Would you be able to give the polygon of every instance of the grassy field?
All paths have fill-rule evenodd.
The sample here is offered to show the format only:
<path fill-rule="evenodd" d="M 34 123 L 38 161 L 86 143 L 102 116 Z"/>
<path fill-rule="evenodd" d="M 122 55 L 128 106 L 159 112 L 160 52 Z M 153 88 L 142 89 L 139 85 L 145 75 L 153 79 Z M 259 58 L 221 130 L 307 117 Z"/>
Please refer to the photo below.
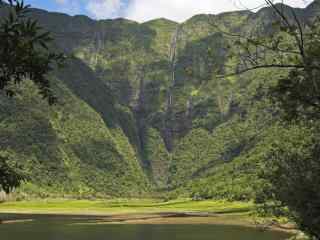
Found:
<path fill-rule="evenodd" d="M 112 223 L 131 224 L 202 224 L 235 225 L 253 227 L 257 227 L 257 220 L 262 222 L 269 219 L 257 218 L 254 214 L 256 206 L 251 202 L 206 201 L 193 201 L 189 199 L 181 199 L 167 202 L 151 199 L 137 199 L 97 200 L 77 200 L 55 199 L 48 199 L 46 200 L 38 200 L 26 201 L 8 202 L 0 203 L 0 224 L 2 218 L 2 223 L 13 223 L 21 221 L 61 217 L 66 218 L 91 220 L 84 224 L 108 224 Z M 275 230 L 284 231 L 276 226 L 269 226 Z"/>
<path fill-rule="evenodd" d="M 160 202 L 156 200 L 147 199 L 127 200 L 120 199 L 118 200 L 99 200 L 95 201 L 85 200 L 58 200 L 40 200 L 0 203 L 0 213 L 32 213 L 67 214 L 80 214 L 105 215 L 109 214 L 142 213 L 180 212 L 207 212 L 221 214 L 247 214 L 254 210 L 254 203 L 240 202 L 214 201 L 194 201 L 187 199 L 165 202 Z"/>

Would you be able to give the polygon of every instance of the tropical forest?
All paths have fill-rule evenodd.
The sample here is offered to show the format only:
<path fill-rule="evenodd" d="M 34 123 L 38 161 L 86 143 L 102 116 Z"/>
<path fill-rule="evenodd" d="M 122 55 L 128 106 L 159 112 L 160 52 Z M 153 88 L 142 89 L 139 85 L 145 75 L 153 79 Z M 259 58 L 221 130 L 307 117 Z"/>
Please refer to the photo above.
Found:
<path fill-rule="evenodd" d="M 209 240 L 283 240 L 287 239 L 320 240 L 320 0 L 314 0 L 300 8 L 284 1 L 263 0 L 249 8 L 249 0 L 243 0 L 239 9 L 214 13 L 201 12 L 181 21 L 160 17 L 145 21 L 139 21 L 126 16 L 99 18 L 84 14 L 53 11 L 35 4 L 67 4 L 62 0 L 43 1 L 1 0 L 0 5 L 0 240 L 7 240 Z M 117 0 L 100 0 L 110 8 Z M 218 1 L 199 0 L 198 4 L 211 1 L 211 6 L 218 5 Z M 194 1 L 179 2 L 177 9 Z M 85 4 L 82 0 L 70 0 L 68 4 L 74 3 Z M 149 1 L 128 0 L 142 5 Z M 121 10 L 129 2 L 120 3 Z"/>

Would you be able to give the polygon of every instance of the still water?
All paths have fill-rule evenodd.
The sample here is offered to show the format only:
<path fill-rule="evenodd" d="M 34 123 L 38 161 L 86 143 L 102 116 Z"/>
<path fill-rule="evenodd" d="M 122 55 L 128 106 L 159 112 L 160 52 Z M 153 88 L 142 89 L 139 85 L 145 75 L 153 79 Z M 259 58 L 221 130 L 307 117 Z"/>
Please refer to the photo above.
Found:
<path fill-rule="evenodd" d="M 0 225 L 0 239 L 3 240 L 283 240 L 289 237 L 287 234 L 278 232 L 262 232 L 253 228 L 230 226 L 208 225 L 134 225 L 96 224 L 93 222 L 79 222 L 59 220 L 40 220 L 31 222 L 6 224 Z"/>

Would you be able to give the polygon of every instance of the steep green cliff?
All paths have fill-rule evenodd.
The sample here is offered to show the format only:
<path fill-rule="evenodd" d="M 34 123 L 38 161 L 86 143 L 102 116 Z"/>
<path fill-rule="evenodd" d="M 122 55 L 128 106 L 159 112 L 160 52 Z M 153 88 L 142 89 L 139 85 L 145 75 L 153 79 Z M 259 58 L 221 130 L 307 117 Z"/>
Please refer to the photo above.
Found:
<path fill-rule="evenodd" d="M 49 108 L 46 103 L 37 101 L 35 88 L 31 86 L 18 86 L 32 89 L 11 99 L 0 95 L 0 154 L 9 155 L 30 177 L 28 181 L 19 191 L 44 197 L 50 195 L 54 196 L 69 195 L 84 197 L 93 196 L 139 196 L 160 190 L 171 191 L 173 197 L 179 195 L 208 198 L 250 199 L 256 193 L 251 181 L 259 182 L 257 173 L 261 164 L 260 147 L 271 131 L 276 119 L 269 110 L 269 103 L 258 96 L 264 95 L 264 90 L 276 82 L 277 72 L 262 71 L 226 78 L 216 77 L 226 72 L 227 67 L 236 69 L 239 60 L 228 56 L 230 39 L 220 32 L 225 31 L 237 34 L 264 33 L 269 31 L 274 17 L 271 9 L 265 8 L 256 13 L 247 11 L 227 13 L 218 15 L 198 15 L 181 24 L 164 19 L 159 19 L 141 24 L 123 19 L 95 21 L 83 16 L 71 17 L 67 15 L 36 10 L 31 13 L 56 39 L 54 47 L 72 56 L 63 70 L 56 70 L 50 77 L 59 103 Z M 318 5 L 312 4 L 307 9 L 295 11 L 306 20 L 313 19 L 319 12 Z M 270 79 L 270 74 L 276 77 Z"/>

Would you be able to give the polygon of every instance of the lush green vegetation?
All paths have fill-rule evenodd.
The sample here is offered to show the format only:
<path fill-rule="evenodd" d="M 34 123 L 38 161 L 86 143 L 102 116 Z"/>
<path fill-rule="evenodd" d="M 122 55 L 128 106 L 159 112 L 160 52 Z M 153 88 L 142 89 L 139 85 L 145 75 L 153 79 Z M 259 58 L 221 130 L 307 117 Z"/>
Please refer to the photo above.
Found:
<path fill-rule="evenodd" d="M 264 9 L 256 14 L 245 12 L 215 16 L 199 15 L 182 24 L 177 43 L 176 78 L 173 87 L 170 75 L 169 52 L 172 36 L 178 24 L 161 19 L 140 25 L 134 22 L 123 20 L 96 22 L 84 17 L 70 17 L 65 15 L 32 11 L 31 16 L 57 37 L 54 46 L 74 56 L 64 69 L 56 71 L 51 78 L 53 91 L 59 100 L 55 106 L 48 109 L 45 102 L 37 101 L 37 90 L 28 83 L 20 86 L 17 94 L 12 100 L 1 95 L 1 152 L 17 162 L 31 178 L 19 191 L 22 196 L 30 194 L 43 197 L 64 195 L 86 197 L 97 195 L 122 196 L 143 194 L 157 188 L 173 190 L 169 197 L 186 196 L 205 198 L 251 199 L 256 193 L 250 181 L 258 179 L 258 170 L 263 159 L 261 151 L 271 132 L 272 126 L 277 120 L 267 100 L 261 100 L 269 88 L 277 82 L 277 71 L 264 70 L 226 78 L 217 78 L 216 74 L 226 72 L 225 65 L 236 67 L 237 59 L 228 57 L 227 51 L 229 39 L 218 33 L 216 25 L 225 31 L 238 33 L 255 31 L 260 22 L 270 19 L 270 9 Z M 316 15 L 316 5 L 300 11 L 309 20 Z M 169 90 L 173 100 L 169 112 L 167 104 Z M 270 81 L 270 74 L 276 77 Z M 262 26 L 266 30 L 272 26 Z M 173 144 L 173 150 L 167 147 Z M 22 91 L 27 86 L 30 90 Z"/>
<path fill-rule="evenodd" d="M 135 203 L 104 201 L 87 202 L 57 201 L 46 203 L 34 202 L 34 210 L 61 210 L 87 208 L 97 211 L 138 211 L 169 210 L 224 211 L 223 208 L 247 211 L 253 206 L 250 202 L 254 199 L 272 207 L 281 205 L 281 214 L 290 209 L 293 217 L 303 229 L 316 236 L 309 228 L 319 223 L 318 212 L 313 211 L 312 222 L 306 225 L 298 220 L 312 215 L 302 216 L 301 209 L 308 203 L 312 203 L 311 209 L 319 203 L 318 162 L 317 127 L 319 104 L 318 76 L 319 52 L 319 35 L 315 29 L 306 28 L 309 48 L 305 47 L 305 54 L 301 52 L 300 40 L 295 38 L 299 28 L 284 27 L 274 22 L 274 8 L 265 8 L 255 13 L 245 11 L 218 15 L 198 15 L 181 24 L 162 19 L 140 24 L 124 19 L 101 21 L 95 21 L 82 16 L 71 17 L 66 15 L 34 10 L 29 14 L 54 35 L 56 39 L 51 46 L 72 56 L 64 69 L 56 70 L 49 76 L 52 90 L 58 101 L 50 108 L 45 100 L 39 101 L 39 90 L 30 80 L 14 87 L 15 94 L 12 99 L 0 94 L 0 158 L 6 157 L 15 169 L 30 178 L 14 194 L 20 200 L 36 197 L 46 198 L 53 197 L 93 198 L 112 197 L 147 197 L 155 195 L 166 200 L 183 198 L 240 201 L 249 203 L 234 203 L 205 201 L 160 203 L 140 200 Z M 281 4 L 285 12 L 292 14 L 289 23 L 297 17 L 305 25 L 311 23 L 319 14 L 318 0 L 307 8 L 294 10 Z M 0 209 L 22 210 L 32 207 L 32 203 L 21 202 L 0 204 Z M 243 57 L 254 53 L 264 52 L 265 56 L 250 62 L 243 66 Z M 311 197 L 315 202 L 310 202 L 309 197 L 295 205 L 295 199 L 302 195 Z M 307 194 L 300 188 L 301 182 L 309 186 Z M 280 62 L 289 65 L 290 69 L 284 67 L 272 68 Z M 240 40 L 235 41 L 229 34 L 239 36 Z M 252 40 L 240 36 L 258 36 Z M 266 53 L 260 47 L 268 43 Z M 295 196 L 294 201 L 286 201 L 289 196 Z M 298 56 L 292 58 L 288 51 Z M 6 14 L 2 9 L 1 16 Z M 257 71 L 246 71 L 251 68 Z"/>
<path fill-rule="evenodd" d="M 52 40 L 49 32 L 45 32 L 38 24 L 37 22 L 30 17 L 27 19 L 25 15 L 29 9 L 23 2 L 11 0 L 6 7 L 1 0 L 0 5 L 1 10 L 6 9 L 8 12 L 6 17 L 1 21 L 0 27 L 0 91 L 4 92 L 7 96 L 11 97 L 16 94 L 14 86 L 28 79 L 33 82 L 38 88 L 39 92 L 43 98 L 47 98 L 49 104 L 53 104 L 55 99 L 50 88 L 50 83 L 46 76 L 55 64 L 60 65 L 64 59 L 63 54 L 59 54 L 49 51 L 48 45 Z M 0 158 L 0 187 L 7 193 L 19 186 L 24 179 L 24 175 L 17 171 L 8 157 L 1 153 Z"/>
<path fill-rule="evenodd" d="M 192 211 L 197 212 L 206 212 L 223 214 L 227 214 L 231 213 L 236 214 L 249 214 L 255 208 L 253 203 L 232 202 L 222 201 L 201 201 L 199 202 L 188 199 L 183 199 L 166 202 L 150 199 L 132 199 L 128 200 L 122 199 L 115 199 L 113 200 L 103 200 L 105 201 L 98 200 L 94 201 L 84 200 L 36 200 L 17 202 L 8 202 L 0 205 L 0 212 L 15 212 L 19 213 L 23 212 L 34 213 L 59 213 L 82 214 L 105 214 L 128 213 L 144 213 L 153 212 L 157 213 L 164 212 L 188 212 Z"/>

